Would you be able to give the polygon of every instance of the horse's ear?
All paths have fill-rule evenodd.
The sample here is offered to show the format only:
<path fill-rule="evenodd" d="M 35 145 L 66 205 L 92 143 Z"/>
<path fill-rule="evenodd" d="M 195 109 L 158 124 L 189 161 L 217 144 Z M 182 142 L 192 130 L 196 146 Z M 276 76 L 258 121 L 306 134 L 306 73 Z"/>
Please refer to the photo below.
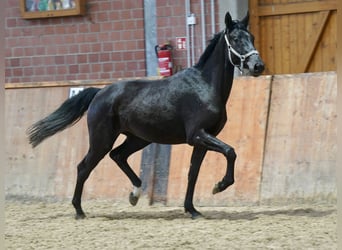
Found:
<path fill-rule="evenodd" d="M 226 27 L 229 31 L 231 29 L 233 22 L 232 23 L 232 18 L 229 12 L 227 12 L 225 16 L 225 21 Z"/>
<path fill-rule="evenodd" d="M 242 22 L 244 26 L 247 27 L 249 23 L 249 12 L 248 10 L 246 15 L 241 22 L 241 24 Z"/>

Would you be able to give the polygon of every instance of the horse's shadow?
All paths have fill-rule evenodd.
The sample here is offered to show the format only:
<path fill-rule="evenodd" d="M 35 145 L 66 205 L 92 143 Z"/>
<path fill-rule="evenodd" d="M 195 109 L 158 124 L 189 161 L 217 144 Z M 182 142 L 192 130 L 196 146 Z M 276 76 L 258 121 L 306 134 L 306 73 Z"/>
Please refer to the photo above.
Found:
<path fill-rule="evenodd" d="M 209 220 L 255 220 L 263 216 L 274 216 L 281 215 L 303 217 L 324 217 L 336 212 L 336 209 L 322 210 L 317 210 L 310 208 L 300 208 L 298 209 L 286 209 L 257 211 L 220 211 L 218 210 L 202 211 L 202 219 Z M 116 212 L 109 214 L 90 214 L 86 217 L 91 218 L 101 218 L 105 220 L 122 220 L 126 219 L 147 220 L 161 219 L 168 220 L 187 219 L 191 218 L 191 215 L 186 213 L 181 209 L 174 209 L 176 210 L 158 211 L 124 211 Z"/>

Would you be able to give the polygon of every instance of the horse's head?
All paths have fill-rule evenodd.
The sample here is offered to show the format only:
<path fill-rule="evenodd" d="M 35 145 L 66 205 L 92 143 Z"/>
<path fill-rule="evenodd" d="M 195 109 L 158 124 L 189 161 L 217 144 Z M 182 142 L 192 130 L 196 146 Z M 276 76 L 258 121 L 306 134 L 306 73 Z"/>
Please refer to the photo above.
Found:
<path fill-rule="evenodd" d="M 231 15 L 227 11 L 225 18 L 226 29 L 225 32 L 225 39 L 227 44 L 229 60 L 235 66 L 241 71 L 247 71 L 249 75 L 258 76 L 263 72 L 264 68 L 264 64 L 257 51 L 254 46 L 254 37 L 247 29 L 249 18 L 249 14 L 247 13 L 246 17 L 241 21 L 232 20 Z"/>

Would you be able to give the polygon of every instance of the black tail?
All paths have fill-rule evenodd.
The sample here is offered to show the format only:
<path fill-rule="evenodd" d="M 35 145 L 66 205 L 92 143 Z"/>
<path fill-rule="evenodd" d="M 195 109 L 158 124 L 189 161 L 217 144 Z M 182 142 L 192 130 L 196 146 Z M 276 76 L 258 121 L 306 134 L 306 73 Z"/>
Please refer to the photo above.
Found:
<path fill-rule="evenodd" d="M 28 130 L 27 133 L 29 137 L 29 141 L 33 148 L 39 144 L 45 139 L 70 126 L 71 126 L 80 120 L 80 119 L 87 110 L 91 102 L 97 93 L 101 89 L 97 88 L 87 88 L 79 93 L 79 94 L 65 101 L 59 108 L 49 115 L 41 120 L 32 125 Z"/>

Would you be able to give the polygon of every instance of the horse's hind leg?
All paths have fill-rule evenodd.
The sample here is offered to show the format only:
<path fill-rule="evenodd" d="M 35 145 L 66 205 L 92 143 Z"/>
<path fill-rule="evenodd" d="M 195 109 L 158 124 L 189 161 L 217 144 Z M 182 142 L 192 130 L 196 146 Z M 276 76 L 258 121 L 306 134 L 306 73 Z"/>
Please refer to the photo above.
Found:
<path fill-rule="evenodd" d="M 99 133 L 95 137 L 93 133 L 90 137 L 90 146 L 89 150 L 87 154 L 84 158 L 79 164 L 77 168 L 77 180 L 76 184 L 73 198 L 72 203 L 76 211 L 76 219 L 81 219 L 85 217 L 85 214 L 81 206 L 81 198 L 84 184 L 87 179 L 92 171 L 103 157 L 112 149 L 113 144 L 116 137 L 115 138 L 114 134 L 112 138 L 107 136 L 100 136 L 103 135 L 107 135 L 104 133 Z"/>
<path fill-rule="evenodd" d="M 135 152 L 145 147 L 151 143 L 137 137 L 129 135 L 123 143 L 119 146 L 110 152 L 110 156 L 118 165 L 121 169 L 127 176 L 130 180 L 133 185 L 133 192 L 130 193 L 129 201 L 134 207 L 137 203 L 140 196 L 141 190 L 141 181 L 139 177 L 135 173 L 129 165 L 127 161 L 128 157 Z"/>

